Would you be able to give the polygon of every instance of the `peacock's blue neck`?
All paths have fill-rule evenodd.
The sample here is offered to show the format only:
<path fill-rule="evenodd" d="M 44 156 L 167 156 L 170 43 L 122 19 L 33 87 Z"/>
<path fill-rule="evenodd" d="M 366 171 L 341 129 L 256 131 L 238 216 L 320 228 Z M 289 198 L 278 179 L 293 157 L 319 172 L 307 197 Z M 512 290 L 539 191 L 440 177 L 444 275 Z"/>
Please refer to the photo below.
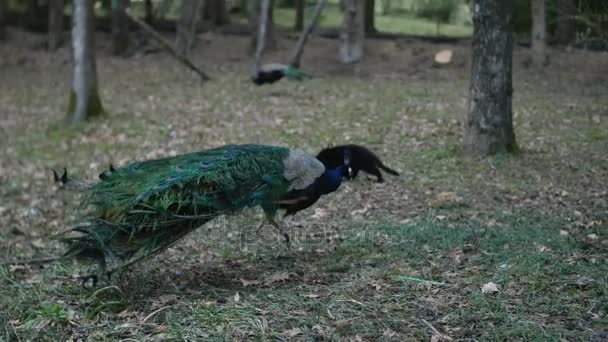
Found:
<path fill-rule="evenodd" d="M 320 178 L 321 183 L 321 187 L 320 189 L 323 194 L 327 194 L 333 192 L 337 190 L 341 184 L 343 177 L 346 175 L 347 167 L 342 165 L 334 169 L 327 169 Z"/>

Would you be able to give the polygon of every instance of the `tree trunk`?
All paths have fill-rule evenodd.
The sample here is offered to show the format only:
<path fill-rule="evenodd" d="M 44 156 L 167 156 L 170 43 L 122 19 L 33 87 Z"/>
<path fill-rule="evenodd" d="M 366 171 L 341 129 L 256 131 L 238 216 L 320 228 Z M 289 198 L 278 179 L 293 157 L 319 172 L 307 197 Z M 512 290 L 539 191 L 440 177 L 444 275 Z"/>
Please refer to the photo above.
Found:
<path fill-rule="evenodd" d="M 545 8 L 545 0 L 532 0 L 531 3 L 532 21 L 531 44 L 532 59 L 533 63 L 536 67 L 544 67 L 547 61 L 546 48 L 546 31 Z"/>
<path fill-rule="evenodd" d="M 68 121 L 72 124 L 76 124 L 89 118 L 102 115 L 104 112 L 99 95 L 97 85 L 97 78 L 95 57 L 94 22 L 94 14 L 93 1 L 87 0 L 74 0 L 72 36 L 73 61 L 74 66 L 72 90 L 70 94 L 69 104 L 67 113 Z"/>
<path fill-rule="evenodd" d="M 6 0 L 0 0 L 0 39 L 4 39 L 6 35 L 6 15 L 5 13 L 7 8 L 6 7 Z"/>
<path fill-rule="evenodd" d="M 112 0 L 112 50 L 114 55 L 124 55 L 128 49 L 129 41 L 128 24 L 125 12 L 127 5 L 127 0 Z"/>
<path fill-rule="evenodd" d="M 255 52 L 258 46 L 257 42 L 260 25 L 260 21 L 262 17 L 262 3 L 267 0 L 250 0 L 249 18 L 252 37 L 251 41 L 250 50 Z M 273 19 L 273 14 L 274 0 L 268 0 L 269 4 L 268 3 L 267 21 L 265 27 L 265 33 L 264 35 L 265 39 L 262 51 L 272 50 L 276 49 L 277 44 L 276 35 Z"/>
<path fill-rule="evenodd" d="M 474 26 L 470 93 L 468 101 L 468 114 L 465 127 L 464 146 L 465 153 L 473 155 L 490 155 L 498 153 L 513 152 L 517 150 L 512 120 L 512 68 L 513 30 L 514 0 L 489 1 L 483 0 L 475 0 L 473 15 Z"/>
<path fill-rule="evenodd" d="M 555 37 L 558 42 L 562 44 L 568 44 L 574 39 L 576 34 L 575 29 L 574 22 L 571 17 L 576 14 L 576 8 L 574 0 L 557 0 L 557 15 Z"/>
<path fill-rule="evenodd" d="M 385 15 L 389 14 L 392 8 L 392 4 L 391 1 L 393 0 L 382 0 L 381 3 L 381 11 L 383 15 Z"/>
<path fill-rule="evenodd" d="M 55 50 L 62 44 L 63 38 L 63 18 L 64 0 L 49 0 L 49 12 L 48 35 L 48 47 L 51 51 Z"/>
<path fill-rule="evenodd" d="M 212 25 L 216 26 L 220 26 L 225 25 L 229 23 L 229 16 L 228 14 L 225 0 L 206 0 L 205 3 L 203 12 L 204 12 L 203 18 L 209 21 Z"/>
<path fill-rule="evenodd" d="M 294 30 L 299 31 L 303 30 L 304 24 L 304 16 L 305 4 L 305 0 L 296 0 L 295 3 L 295 7 L 296 12 L 295 19 Z"/>
<path fill-rule="evenodd" d="M 144 5 L 144 12 L 145 10 L 144 18 L 145 22 L 149 25 L 153 25 L 154 19 L 154 11 L 153 4 L 151 0 L 145 0 Z"/>
<path fill-rule="evenodd" d="M 315 8 L 315 11 L 311 20 L 304 31 L 301 34 L 295 49 L 291 57 L 289 64 L 294 67 L 299 67 L 304 47 L 308 37 L 312 31 L 317 25 L 326 0 L 319 0 Z"/>
<path fill-rule="evenodd" d="M 196 29 L 195 25 L 200 11 L 200 0 L 182 0 L 180 15 L 177 24 L 177 32 L 176 49 L 179 54 L 183 56 L 187 56 L 193 46 L 194 42 L 193 36 Z"/>
<path fill-rule="evenodd" d="M 375 0 L 358 0 L 361 1 L 365 1 L 365 32 L 368 33 L 373 33 L 377 32 L 377 30 L 375 26 Z"/>
<path fill-rule="evenodd" d="M 352 63 L 360 61 L 363 57 L 363 49 L 365 33 L 364 21 L 365 1 L 361 0 L 344 0 L 344 17 L 343 28 L 341 34 L 341 40 L 339 52 L 339 60 L 343 63 Z"/>

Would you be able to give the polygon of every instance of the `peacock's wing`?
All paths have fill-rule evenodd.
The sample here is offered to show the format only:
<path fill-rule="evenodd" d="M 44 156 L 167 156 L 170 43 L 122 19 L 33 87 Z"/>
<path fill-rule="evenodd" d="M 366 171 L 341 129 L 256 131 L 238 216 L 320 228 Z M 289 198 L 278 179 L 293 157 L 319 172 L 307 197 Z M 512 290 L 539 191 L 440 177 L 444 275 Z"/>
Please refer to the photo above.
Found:
<path fill-rule="evenodd" d="M 324 169 L 322 164 L 313 157 L 298 151 L 291 151 L 287 148 L 261 145 L 230 145 L 214 149 L 161 159 L 138 162 L 118 168 L 88 190 L 86 197 L 92 209 L 90 225 L 77 230 L 82 233 L 79 237 L 69 239 L 70 254 L 83 257 L 105 258 L 112 255 L 124 260 L 140 251 L 146 253 L 163 248 L 210 220 L 220 215 L 234 212 L 245 207 L 259 205 L 271 209 L 289 189 L 305 187 L 321 175 Z"/>

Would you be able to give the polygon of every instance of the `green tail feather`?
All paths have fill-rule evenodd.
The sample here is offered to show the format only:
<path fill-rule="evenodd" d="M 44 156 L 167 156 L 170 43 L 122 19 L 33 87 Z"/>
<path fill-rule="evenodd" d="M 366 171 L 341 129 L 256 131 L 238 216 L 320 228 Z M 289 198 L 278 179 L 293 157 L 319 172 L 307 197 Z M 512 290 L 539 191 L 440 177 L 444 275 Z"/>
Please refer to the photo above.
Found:
<path fill-rule="evenodd" d="M 289 182 L 285 178 L 283 160 L 291 153 L 287 148 L 258 145 L 230 145 L 214 149 L 167 158 L 138 162 L 117 168 L 97 183 L 85 190 L 86 209 L 85 221 L 89 225 L 81 225 L 73 231 L 79 234 L 62 239 L 69 245 L 67 255 L 80 259 L 95 259 L 104 268 L 106 259 L 125 260 L 136 256 L 150 254 L 169 245 L 217 216 L 233 213 L 243 208 L 259 205 L 269 211 L 276 210 L 276 202 L 288 190 Z"/>
<path fill-rule="evenodd" d="M 300 80 L 309 79 L 313 78 L 313 76 L 309 74 L 298 68 L 296 68 L 292 66 L 288 66 L 286 70 L 285 68 L 284 74 L 286 78 L 294 80 Z"/>

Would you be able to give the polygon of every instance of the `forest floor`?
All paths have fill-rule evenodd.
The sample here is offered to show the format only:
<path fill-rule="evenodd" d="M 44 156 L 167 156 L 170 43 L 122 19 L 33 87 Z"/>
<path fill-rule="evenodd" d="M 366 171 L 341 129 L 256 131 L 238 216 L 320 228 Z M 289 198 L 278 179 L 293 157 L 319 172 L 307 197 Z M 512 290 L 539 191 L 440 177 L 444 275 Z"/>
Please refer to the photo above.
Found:
<path fill-rule="evenodd" d="M 243 37 L 205 34 L 192 58 L 215 78 L 205 84 L 164 53 L 135 54 L 128 58 L 110 57 L 107 36 L 100 35 L 97 61 L 102 101 L 108 115 L 71 130 L 63 125 L 71 74 L 68 48 L 50 54 L 39 46 L 44 37 L 14 31 L 0 49 L 0 262 L 58 255 L 62 248 L 49 237 L 69 226 L 74 197 L 52 184 L 50 169 L 67 167 L 72 175 L 92 180 L 112 162 L 116 166 L 132 161 L 189 152 L 230 143 L 263 143 L 298 147 L 314 153 L 330 144 L 357 143 L 370 147 L 391 167 L 400 171 L 401 177 L 386 176 L 386 183 L 378 184 L 363 174 L 286 222 L 295 243 L 288 251 L 271 226 L 255 234 L 261 215 L 257 210 L 206 225 L 165 252 L 118 275 L 110 286 L 82 286 L 75 277 L 88 271 L 86 266 L 67 263 L 0 265 L 0 340 L 353 340 L 576 340 L 608 340 L 608 59 L 606 53 L 551 48 L 551 65 L 540 71 L 525 67 L 528 50 L 517 47 L 514 58 L 514 124 L 521 153 L 481 159 L 463 157 L 461 147 L 469 77 L 469 42 L 456 45 L 429 44 L 413 40 L 377 40 L 366 42 L 366 61 L 349 67 L 337 64 L 335 40 L 313 38 L 304 56 L 303 67 L 319 77 L 305 82 L 283 82 L 258 88 L 249 81 L 248 41 Z M 432 66 L 432 54 L 445 47 L 455 50 L 454 64 L 442 67 Z M 284 62 L 294 41 L 285 39 L 265 61 Z"/>

